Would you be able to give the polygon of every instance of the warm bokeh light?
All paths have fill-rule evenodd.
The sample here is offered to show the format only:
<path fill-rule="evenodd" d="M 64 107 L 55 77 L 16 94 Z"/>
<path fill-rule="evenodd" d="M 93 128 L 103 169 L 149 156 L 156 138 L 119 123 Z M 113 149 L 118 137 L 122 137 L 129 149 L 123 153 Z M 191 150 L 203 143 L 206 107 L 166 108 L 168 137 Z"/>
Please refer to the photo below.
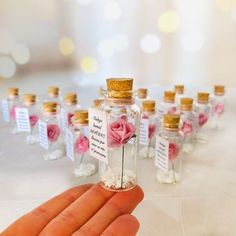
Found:
<path fill-rule="evenodd" d="M 11 52 L 13 58 L 17 64 L 25 64 L 29 62 L 30 58 L 30 51 L 28 47 L 26 45 L 22 44 L 15 44 L 15 45 L 12 50 L 12 54 Z"/>
<path fill-rule="evenodd" d="M 74 52 L 75 48 L 74 42 L 69 38 L 65 37 L 65 38 L 60 39 L 59 43 L 58 47 L 59 45 L 59 50 L 61 54 L 66 56 L 70 55 Z"/>
<path fill-rule="evenodd" d="M 0 57 L 0 77 L 6 78 L 10 78 L 15 75 L 16 70 L 16 66 L 14 62 L 11 58 L 3 56 L 4 57 Z"/>
<path fill-rule="evenodd" d="M 146 35 L 141 39 L 140 44 L 141 49 L 146 53 L 150 54 L 154 53 L 160 49 L 161 45 L 161 44 L 160 40 L 158 36 L 154 34 L 148 34 Z"/>
<path fill-rule="evenodd" d="M 190 32 L 186 34 L 185 34 L 182 39 L 181 44 L 182 42 L 182 46 L 186 51 L 193 52 L 199 51 L 202 47 L 204 43 L 204 39 L 203 35 L 199 32 Z"/>
<path fill-rule="evenodd" d="M 10 33 L 6 32 L 0 32 L 0 53 L 6 54 L 10 54 L 11 53 L 14 46 L 15 45 L 14 38 Z"/>
<path fill-rule="evenodd" d="M 159 18 L 158 21 L 158 26 L 161 31 L 166 33 L 170 33 L 174 32 L 178 30 L 180 26 L 180 18 L 178 14 L 176 12 L 172 11 L 167 11 L 163 13 L 162 13 Z"/>
<path fill-rule="evenodd" d="M 109 21 L 114 21 L 119 19 L 121 15 L 121 8 L 119 4 L 115 1 L 111 0 L 112 1 L 108 1 L 105 5 L 103 9 L 103 13 L 105 18 Z"/>
<path fill-rule="evenodd" d="M 86 57 L 82 59 L 80 65 L 81 69 L 84 73 L 91 74 L 96 73 L 98 68 L 97 62 L 94 58 L 90 57 Z"/>

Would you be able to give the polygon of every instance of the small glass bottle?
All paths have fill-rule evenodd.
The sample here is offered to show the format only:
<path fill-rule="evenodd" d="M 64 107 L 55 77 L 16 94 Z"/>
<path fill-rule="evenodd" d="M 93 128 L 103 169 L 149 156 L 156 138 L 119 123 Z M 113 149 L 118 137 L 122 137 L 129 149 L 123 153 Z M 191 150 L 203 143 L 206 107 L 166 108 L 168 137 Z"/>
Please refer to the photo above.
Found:
<path fill-rule="evenodd" d="M 183 152 L 185 153 L 189 153 L 193 151 L 194 147 L 194 140 L 196 127 L 195 126 L 196 117 L 194 112 L 193 111 L 193 99 L 191 98 L 181 98 L 180 108 L 179 112 L 180 112 L 181 119 L 180 117 L 180 130 L 182 131 L 183 135 Z"/>
<path fill-rule="evenodd" d="M 110 107 L 109 112 L 106 112 L 108 125 L 107 129 L 108 141 L 107 139 L 108 147 L 108 164 L 104 163 L 100 164 L 101 184 L 103 187 L 112 191 L 126 191 L 136 186 L 136 164 L 138 147 L 139 133 L 139 127 L 140 111 L 139 107 L 135 104 L 135 100 L 133 88 L 133 79 L 117 79 L 107 79 L 107 90 L 105 100 L 105 104 Z"/>
<path fill-rule="evenodd" d="M 181 102 L 181 98 L 186 97 L 186 95 L 184 93 L 184 85 L 175 85 L 175 100 L 178 107 L 179 107 Z"/>
<path fill-rule="evenodd" d="M 45 160 L 55 160 L 61 158 L 65 156 L 65 146 L 63 142 L 61 129 L 60 128 L 60 124 L 57 118 L 57 112 L 58 104 L 55 102 L 46 102 L 44 103 L 43 104 L 43 116 L 41 120 L 46 123 L 47 130 L 47 134 L 48 148 L 46 151 L 44 156 Z"/>
<path fill-rule="evenodd" d="M 10 121 L 10 125 L 12 129 L 11 133 L 13 134 L 17 134 L 18 133 L 17 129 L 16 120 L 16 108 L 21 106 L 21 104 L 19 96 L 19 89 L 17 88 L 8 88 L 8 99 L 7 97 L 8 108 Z"/>
<path fill-rule="evenodd" d="M 36 104 L 36 95 L 34 94 L 24 94 L 23 98 L 24 102 L 24 107 L 28 109 L 29 118 L 30 128 L 30 132 L 26 137 L 26 143 L 29 144 L 34 144 L 39 142 L 39 139 L 37 125 L 39 118 L 39 111 Z"/>
<path fill-rule="evenodd" d="M 136 102 L 135 100 L 136 104 L 140 107 L 141 110 L 142 106 L 143 101 L 150 100 L 150 97 L 148 95 L 148 89 L 146 88 L 139 88 L 137 91 L 136 100 L 135 98 Z"/>
<path fill-rule="evenodd" d="M 222 127 L 222 117 L 225 111 L 225 86 L 219 85 L 215 85 L 214 90 L 214 94 L 212 98 L 212 128 L 217 129 L 221 129 Z"/>
<path fill-rule="evenodd" d="M 73 122 L 70 128 L 73 134 L 74 147 L 75 167 L 73 172 L 75 177 L 77 178 L 81 177 L 85 177 L 93 175 L 96 171 L 97 169 L 95 163 L 96 160 L 91 158 L 89 154 L 89 147 L 88 126 L 88 111 L 86 110 L 78 110 L 74 112 Z"/>
<path fill-rule="evenodd" d="M 140 126 L 140 142 L 139 155 L 143 158 L 154 158 L 155 154 L 155 143 L 157 130 L 161 127 L 160 121 L 156 113 L 156 102 L 152 100 L 146 100 L 148 101 L 143 101 L 141 117 Z"/>
<path fill-rule="evenodd" d="M 164 117 L 163 126 L 161 130 L 158 134 L 157 139 L 161 144 L 156 146 L 156 153 L 163 155 L 163 151 L 165 153 L 164 157 L 166 165 L 165 168 L 162 168 L 162 164 L 156 156 L 157 175 L 156 176 L 157 180 L 161 183 L 170 184 L 174 184 L 180 181 L 181 177 L 182 157 L 182 142 L 183 138 L 179 128 L 180 115 L 172 114 L 165 114 Z M 165 147 L 165 152 L 163 149 L 163 142 Z M 161 163 L 161 165 L 159 164 L 157 163 Z"/>
<path fill-rule="evenodd" d="M 209 119 L 211 107 L 209 103 L 209 93 L 201 92 L 199 92 L 197 96 L 197 101 L 195 105 L 196 121 L 196 133 L 195 137 L 196 141 L 202 143 L 206 143 L 208 140 L 208 128 L 207 124 Z"/>

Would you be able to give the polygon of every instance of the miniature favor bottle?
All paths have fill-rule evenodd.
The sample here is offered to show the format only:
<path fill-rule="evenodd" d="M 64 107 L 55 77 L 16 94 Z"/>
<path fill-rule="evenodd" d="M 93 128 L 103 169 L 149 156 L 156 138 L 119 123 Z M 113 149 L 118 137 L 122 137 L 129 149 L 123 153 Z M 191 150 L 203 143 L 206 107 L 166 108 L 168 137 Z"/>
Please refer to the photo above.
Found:
<path fill-rule="evenodd" d="M 74 112 L 73 122 L 71 126 L 70 127 L 73 137 L 73 152 L 75 162 L 74 175 L 76 178 L 81 177 L 85 177 L 93 175 L 96 171 L 95 159 L 92 159 L 89 154 L 89 147 L 88 126 L 88 111 L 86 110 L 78 110 Z"/>
<path fill-rule="evenodd" d="M 26 137 L 26 143 L 29 144 L 34 144 L 40 141 L 39 140 L 37 125 L 39 118 L 39 111 L 36 104 L 36 95 L 34 94 L 24 94 L 23 98 L 24 102 L 24 107 L 27 108 L 29 117 L 30 131 L 30 132 Z"/>
<path fill-rule="evenodd" d="M 195 105 L 196 119 L 196 126 L 197 128 L 195 138 L 197 142 L 204 143 L 208 141 L 208 137 L 207 133 L 208 129 L 207 124 L 209 119 L 211 107 L 209 103 L 209 93 L 201 92 L 197 94 L 197 101 Z"/>
<path fill-rule="evenodd" d="M 157 167 L 157 173 L 156 177 L 159 182 L 169 184 L 174 184 L 180 181 L 181 176 L 182 154 L 182 140 L 183 138 L 179 128 L 180 115 L 169 114 L 165 114 L 164 117 L 163 126 L 161 130 L 157 135 L 156 148 L 156 152 L 155 163 Z"/>
<path fill-rule="evenodd" d="M 58 104 L 55 102 L 47 102 L 43 103 L 43 116 L 41 120 L 40 118 L 39 125 L 39 133 L 40 145 L 46 149 L 44 156 L 45 160 L 55 160 L 64 157 L 65 153 L 65 148 L 62 139 L 61 133 L 60 124 L 57 118 L 57 112 Z"/>
<path fill-rule="evenodd" d="M 216 85 L 214 88 L 214 94 L 212 98 L 212 128 L 219 129 L 223 128 L 222 127 L 222 122 L 221 120 L 223 115 L 225 111 L 225 87 L 221 85 Z"/>
<path fill-rule="evenodd" d="M 183 135 L 183 152 L 185 153 L 189 153 L 193 150 L 194 146 L 194 141 L 196 126 L 195 128 L 195 123 L 196 117 L 194 112 L 193 111 L 193 99 L 191 98 L 181 98 L 180 109 L 180 114 L 181 118 L 180 125 L 180 130 L 182 131 Z"/>
<path fill-rule="evenodd" d="M 139 141 L 140 145 L 139 150 L 139 155 L 143 158 L 154 158 L 155 154 L 155 148 L 156 134 L 161 125 L 159 120 L 156 114 L 156 102 L 152 100 L 148 100 L 143 102 L 142 109 L 140 124 L 140 134 Z"/>
<path fill-rule="evenodd" d="M 125 191 L 136 186 L 136 165 L 138 145 L 139 135 L 139 127 L 140 111 L 139 107 L 135 104 L 135 100 L 133 88 L 133 79 L 107 79 L 107 89 L 105 100 L 105 104 L 110 107 L 109 112 L 106 111 L 107 121 L 107 133 L 108 141 L 107 139 L 108 151 L 108 164 L 104 163 L 100 164 L 101 184 L 104 188 L 114 191 Z"/>
<path fill-rule="evenodd" d="M 177 104 L 178 108 L 180 106 L 181 98 L 186 97 L 186 95 L 184 95 L 184 85 L 175 85 L 175 100 Z"/>
<path fill-rule="evenodd" d="M 145 101 L 151 98 L 148 97 L 148 89 L 146 88 L 139 88 L 137 91 L 136 99 L 136 103 L 140 108 L 141 109 L 143 101 Z"/>

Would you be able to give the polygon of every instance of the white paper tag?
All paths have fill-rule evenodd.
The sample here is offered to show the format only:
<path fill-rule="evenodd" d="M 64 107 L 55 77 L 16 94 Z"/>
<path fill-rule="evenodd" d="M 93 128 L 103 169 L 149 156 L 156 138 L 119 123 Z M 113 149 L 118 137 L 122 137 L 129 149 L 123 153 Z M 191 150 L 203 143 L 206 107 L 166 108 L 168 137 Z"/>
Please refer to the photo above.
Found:
<path fill-rule="evenodd" d="M 65 131 L 66 137 L 66 155 L 68 158 L 69 159 L 72 161 L 76 160 L 75 159 L 74 154 L 74 140 L 72 131 L 68 128 L 67 127 Z"/>
<path fill-rule="evenodd" d="M 155 157 L 155 165 L 160 169 L 165 172 L 168 172 L 169 156 L 169 141 L 164 139 L 159 136 L 157 136 L 156 139 Z"/>
<path fill-rule="evenodd" d="M 39 134 L 39 138 L 40 146 L 41 146 L 46 149 L 48 150 L 49 148 L 48 138 L 47 131 L 47 123 L 41 120 L 39 120 L 38 125 Z"/>
<path fill-rule="evenodd" d="M 141 119 L 140 122 L 140 144 L 143 145 L 148 146 L 149 140 L 148 136 L 149 130 L 149 120 L 147 119 Z"/>
<path fill-rule="evenodd" d="M 67 118 L 65 109 L 61 108 L 61 127 L 62 131 L 66 131 L 67 123 Z"/>
<path fill-rule="evenodd" d="M 26 108 L 15 108 L 16 116 L 16 123 L 18 132 L 30 132 L 31 130 L 30 124 L 29 117 L 28 109 Z"/>
<path fill-rule="evenodd" d="M 108 153 L 107 146 L 107 123 L 106 112 L 90 108 L 89 111 L 89 135 L 90 151 L 90 155 L 99 160 L 105 163 L 108 163 L 108 156 L 107 151 Z"/>
<path fill-rule="evenodd" d="M 7 100 L 2 100 L 2 110 L 3 120 L 6 122 L 10 122 L 9 111 L 9 106 Z"/>

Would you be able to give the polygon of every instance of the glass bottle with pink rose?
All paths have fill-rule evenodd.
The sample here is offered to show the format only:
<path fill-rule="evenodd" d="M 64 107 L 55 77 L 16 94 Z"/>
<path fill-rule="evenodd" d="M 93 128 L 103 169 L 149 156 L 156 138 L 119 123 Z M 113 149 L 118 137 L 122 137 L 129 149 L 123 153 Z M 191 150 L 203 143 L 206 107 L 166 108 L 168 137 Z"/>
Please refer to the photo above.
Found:
<path fill-rule="evenodd" d="M 195 105 L 196 119 L 196 128 L 197 126 L 195 138 L 197 142 L 202 143 L 206 143 L 208 140 L 208 134 L 209 130 L 208 123 L 210 115 L 211 106 L 209 102 L 209 93 L 203 92 L 199 92 L 197 96 L 197 101 Z"/>
<path fill-rule="evenodd" d="M 73 122 L 70 128 L 73 134 L 74 148 L 75 167 L 73 172 L 75 177 L 77 178 L 81 177 L 85 177 L 93 175 L 97 170 L 96 164 L 96 160 L 89 155 L 89 151 L 88 122 L 88 110 L 78 110 L 74 112 L 73 121 Z"/>
<path fill-rule="evenodd" d="M 109 106 L 109 112 L 105 109 L 108 123 L 107 131 L 108 129 L 108 164 L 102 163 L 100 166 L 101 180 L 101 184 L 103 187 L 112 191 L 126 191 L 136 186 L 136 166 L 139 135 L 139 129 L 140 109 L 135 103 L 135 98 L 133 88 L 133 79 L 125 78 L 115 78 L 113 79 L 107 79 L 107 89 L 105 100 L 106 106 Z"/>
<path fill-rule="evenodd" d="M 142 110 L 140 123 L 140 127 L 139 150 L 139 154 L 141 158 L 154 158 L 155 154 L 155 143 L 157 130 L 160 129 L 161 125 L 160 119 L 158 117 L 156 113 L 156 102 L 153 100 L 147 100 L 142 103 Z"/>
<path fill-rule="evenodd" d="M 30 128 L 30 132 L 26 137 L 26 143 L 29 144 L 34 144 L 40 141 L 39 140 L 37 125 L 39 118 L 39 111 L 37 107 L 36 100 L 36 95 L 34 94 L 24 94 L 23 101 L 24 99 L 24 107 L 27 108 L 29 117 Z"/>
<path fill-rule="evenodd" d="M 162 129 L 160 131 L 157 136 L 157 143 L 161 143 L 156 146 L 156 159 L 155 161 L 157 168 L 157 172 L 156 176 L 157 180 L 161 183 L 170 184 L 174 184 L 180 181 L 181 177 L 182 159 L 182 146 L 183 138 L 182 134 L 179 129 L 180 115 L 172 114 L 165 114 L 164 117 Z M 160 154 L 161 158 L 157 155 L 158 153 Z M 164 147 L 163 145 L 164 142 Z"/>
<path fill-rule="evenodd" d="M 184 85 L 175 85 L 175 100 L 178 107 L 179 107 L 181 102 L 181 98 L 186 97 L 186 95 L 184 93 L 185 88 Z"/>
<path fill-rule="evenodd" d="M 47 134 L 48 148 L 45 153 L 44 156 L 45 160 L 55 160 L 61 158 L 65 156 L 65 146 L 63 142 L 61 128 L 60 129 L 60 124 L 57 118 L 57 112 L 58 104 L 55 102 L 46 102 L 44 103 L 43 104 L 43 116 L 41 120 L 46 123 L 47 130 Z"/>
<path fill-rule="evenodd" d="M 225 86 L 219 85 L 215 85 L 214 88 L 214 94 L 212 98 L 212 128 L 219 129 L 223 128 L 222 127 L 222 118 L 225 111 Z"/>
<path fill-rule="evenodd" d="M 10 121 L 10 125 L 12 129 L 12 134 L 14 134 L 18 133 L 16 123 L 16 108 L 21 106 L 21 103 L 19 95 L 19 90 L 20 89 L 16 88 L 11 87 L 13 88 L 8 88 L 8 99 L 7 97 L 8 108 Z"/>
<path fill-rule="evenodd" d="M 185 153 L 189 153 L 193 151 L 194 147 L 194 140 L 196 129 L 196 125 L 195 120 L 196 122 L 196 116 L 194 111 L 193 110 L 193 99 L 191 98 L 181 98 L 179 111 L 181 118 L 180 124 L 180 128 L 183 134 L 184 139 L 183 140 L 183 152 Z"/>
<path fill-rule="evenodd" d="M 139 88 L 137 91 L 136 100 L 135 98 L 136 102 L 136 103 L 140 108 L 141 110 L 143 102 L 147 100 L 150 100 L 150 97 L 148 95 L 148 89 L 146 88 Z"/>

